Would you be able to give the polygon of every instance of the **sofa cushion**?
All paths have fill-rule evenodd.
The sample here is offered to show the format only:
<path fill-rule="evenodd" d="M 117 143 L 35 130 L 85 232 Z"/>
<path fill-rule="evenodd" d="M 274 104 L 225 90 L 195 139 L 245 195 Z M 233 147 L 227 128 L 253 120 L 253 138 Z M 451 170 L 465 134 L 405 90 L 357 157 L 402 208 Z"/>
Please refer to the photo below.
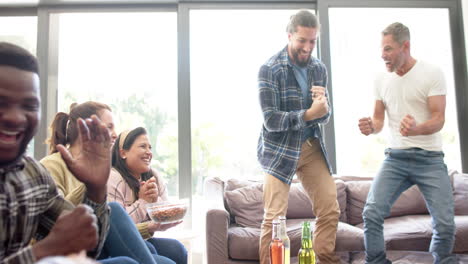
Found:
<path fill-rule="evenodd" d="M 388 259 L 396 264 L 433 264 L 434 260 L 432 254 L 429 252 L 407 251 L 387 251 L 386 254 Z M 360 264 L 365 263 L 365 252 L 352 252 L 351 255 L 351 260 L 347 263 L 356 264 Z M 463 264 L 468 263 L 468 255 L 464 254 L 457 255 L 458 263 Z"/>
<path fill-rule="evenodd" d="M 455 220 L 456 229 L 455 238 L 455 242 L 453 252 L 458 253 L 468 254 L 468 216 L 463 215 L 465 216 L 456 216 L 454 220 Z M 464 263 L 468 263 L 468 262 L 462 262 Z"/>
<path fill-rule="evenodd" d="M 343 222 L 338 223 L 337 235 L 336 239 L 335 250 L 339 252 L 358 251 L 364 250 L 364 237 L 362 229 Z"/>
<path fill-rule="evenodd" d="M 340 221 L 345 222 L 347 222 L 346 208 L 347 204 L 347 198 L 346 185 L 344 181 L 340 180 L 335 180 L 335 182 L 337 190 L 337 198 L 340 209 Z"/>
<path fill-rule="evenodd" d="M 410 215 L 392 218 L 389 218 L 384 221 L 384 234 L 386 245 L 388 250 L 406 250 L 410 249 L 418 251 L 428 251 L 432 233 L 431 217 L 428 215 Z"/>
<path fill-rule="evenodd" d="M 259 259 L 259 250 L 260 228 L 242 227 L 231 227 L 228 231 L 228 238 L 229 242 L 228 247 L 229 257 L 234 259 L 257 260 Z M 315 221 L 311 219 L 288 219 L 286 224 L 287 226 L 287 233 L 291 243 L 291 257 L 296 256 L 301 246 L 301 230 L 302 222 L 305 221 L 310 220 L 312 229 L 314 226 Z"/>
<path fill-rule="evenodd" d="M 387 250 L 403 250 L 424 251 L 428 251 L 432 235 L 432 221 L 430 215 L 406 215 L 408 216 L 393 217 L 384 220 L 384 237 Z M 458 216 L 454 219 L 456 228 L 455 237 L 455 242 L 453 252 L 457 253 L 468 252 L 468 216 Z M 362 229 L 363 225 L 362 223 L 356 226 Z"/>
<path fill-rule="evenodd" d="M 258 260 L 259 258 L 258 254 L 259 248 L 260 228 L 242 227 L 231 227 L 228 231 L 228 252 L 230 258 L 248 260 Z M 336 244 L 336 251 L 343 252 L 364 250 L 363 237 L 363 233 L 361 229 L 342 222 L 339 222 L 338 226 Z M 315 226 L 315 220 L 311 219 L 287 219 L 287 233 L 291 243 L 291 256 L 296 256 L 301 246 L 301 230 L 302 222 L 310 220 L 313 233 Z"/>
<path fill-rule="evenodd" d="M 468 215 L 468 174 L 459 173 L 455 173 L 453 178 L 454 196 L 455 211 L 455 215 Z"/>
<path fill-rule="evenodd" d="M 263 217 L 263 184 L 256 182 L 233 179 L 226 181 L 225 192 L 226 207 L 236 223 L 242 226 L 255 227 L 260 227 Z M 288 199 L 288 208 L 286 216 L 289 219 L 316 218 L 312 211 L 312 205 L 306 192 L 300 183 L 293 183 L 291 186 Z M 337 191 L 337 197 L 341 212 L 340 221 L 346 222 L 346 184 L 341 180 L 335 180 Z"/>
<path fill-rule="evenodd" d="M 433 264 L 434 261 L 431 253 L 427 252 L 411 251 L 387 251 L 386 256 L 392 263 L 405 264 Z M 360 264 L 365 263 L 365 252 L 351 252 L 351 261 L 348 263 L 355 264 Z"/>
<path fill-rule="evenodd" d="M 362 223 L 362 214 L 364 206 L 366 202 L 367 195 L 371 187 L 372 181 L 350 181 L 346 182 L 347 190 L 347 196 L 348 202 L 346 212 L 347 212 L 348 222 L 353 225 Z M 391 210 L 389 217 L 417 214 L 427 214 L 428 212 L 424 199 L 417 186 L 414 185 L 400 195 L 400 196 L 394 204 Z"/>
<path fill-rule="evenodd" d="M 232 211 L 227 202 L 226 192 L 231 191 L 242 188 L 248 186 L 261 183 L 259 181 L 245 180 L 238 179 L 234 178 L 227 180 L 224 185 L 224 202 L 226 210 L 230 213 L 230 221 L 232 222 L 236 222 L 234 215 Z M 263 215 L 263 208 L 261 212 Z"/>
<path fill-rule="evenodd" d="M 351 181 L 346 183 L 347 187 L 346 192 L 347 190 L 347 206 L 346 210 L 348 222 L 352 225 L 358 224 L 362 222 L 362 213 L 366 200 L 367 194 L 369 190 L 371 182 L 359 181 Z"/>
<path fill-rule="evenodd" d="M 248 186 L 258 184 L 262 183 L 260 182 L 262 181 L 245 180 L 232 178 L 225 181 L 225 191 L 231 191 Z"/>
<path fill-rule="evenodd" d="M 291 187 L 288 199 L 288 203 L 287 218 L 293 218 L 291 219 L 300 218 L 316 218 L 312 211 L 312 204 L 303 186 L 299 183 L 293 183 Z M 345 222 L 347 221 L 346 212 L 346 187 L 345 183 L 341 180 L 335 180 L 337 191 L 337 198 L 341 213 L 340 217 L 340 221 Z"/>
<path fill-rule="evenodd" d="M 307 218 L 313 218 L 315 217 L 312 212 L 312 205 L 310 200 L 303 186 L 299 183 L 292 183 L 291 186 L 288 199 L 288 207 L 286 216 L 288 219 Z"/>
<path fill-rule="evenodd" d="M 249 227 L 260 227 L 261 223 L 263 219 L 263 196 L 262 198 L 263 190 L 263 184 L 254 184 L 247 186 L 241 188 L 230 191 L 225 191 L 225 198 L 231 212 L 234 217 L 236 223 L 242 226 Z"/>
<path fill-rule="evenodd" d="M 259 246 L 260 228 L 246 227 L 232 227 L 228 229 L 228 253 L 229 257 L 233 259 L 252 260 L 259 260 Z"/>

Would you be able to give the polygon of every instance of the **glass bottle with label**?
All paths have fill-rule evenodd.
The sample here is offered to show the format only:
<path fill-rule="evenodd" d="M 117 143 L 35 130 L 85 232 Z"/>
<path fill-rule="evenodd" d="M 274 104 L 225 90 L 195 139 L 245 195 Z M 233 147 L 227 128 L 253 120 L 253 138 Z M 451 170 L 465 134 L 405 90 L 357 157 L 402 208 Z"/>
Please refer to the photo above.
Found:
<path fill-rule="evenodd" d="M 285 216 L 281 216 L 279 217 L 280 223 L 280 237 L 282 240 L 284 247 L 284 264 L 290 264 L 290 240 L 287 234 L 286 219 L 286 217 Z"/>
<path fill-rule="evenodd" d="M 302 233 L 301 248 L 298 253 L 299 263 L 300 264 L 315 264 L 315 254 L 313 250 L 312 243 L 310 228 L 310 222 L 308 221 L 304 221 L 302 227 Z"/>
<path fill-rule="evenodd" d="M 284 245 L 281 238 L 280 237 L 280 227 L 281 227 L 279 219 L 274 219 L 272 225 L 272 239 L 270 245 L 270 263 L 273 264 L 284 264 Z"/>

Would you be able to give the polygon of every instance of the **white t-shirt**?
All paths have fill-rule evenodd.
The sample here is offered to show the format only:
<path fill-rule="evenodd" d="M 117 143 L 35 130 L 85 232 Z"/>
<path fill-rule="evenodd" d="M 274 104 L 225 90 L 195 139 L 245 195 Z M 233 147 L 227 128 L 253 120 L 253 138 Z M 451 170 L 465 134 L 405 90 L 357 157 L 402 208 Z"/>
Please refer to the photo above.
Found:
<path fill-rule="evenodd" d="M 429 96 L 442 95 L 446 95 L 446 88 L 445 79 L 442 71 L 437 67 L 422 61 L 417 61 L 410 71 L 401 77 L 395 73 L 384 73 L 377 78 L 375 85 L 375 99 L 383 101 L 386 110 L 390 132 L 390 148 L 401 149 L 416 147 L 431 151 L 442 151 L 442 140 L 440 132 L 429 135 L 423 135 L 403 137 L 400 133 L 400 124 L 402 119 L 408 114 L 414 116 L 417 125 L 431 119 L 431 114 L 429 110 L 427 100 Z"/>

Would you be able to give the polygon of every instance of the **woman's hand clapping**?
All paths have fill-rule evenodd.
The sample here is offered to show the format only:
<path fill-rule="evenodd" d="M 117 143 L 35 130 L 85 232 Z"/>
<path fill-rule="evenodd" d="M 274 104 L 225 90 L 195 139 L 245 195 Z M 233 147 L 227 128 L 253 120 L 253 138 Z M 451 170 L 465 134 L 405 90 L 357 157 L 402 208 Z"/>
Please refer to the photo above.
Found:
<path fill-rule="evenodd" d="M 149 203 L 152 203 L 157 202 L 159 194 L 157 186 L 156 179 L 153 177 L 149 179 L 150 180 L 140 182 L 139 199 L 142 199 Z"/>

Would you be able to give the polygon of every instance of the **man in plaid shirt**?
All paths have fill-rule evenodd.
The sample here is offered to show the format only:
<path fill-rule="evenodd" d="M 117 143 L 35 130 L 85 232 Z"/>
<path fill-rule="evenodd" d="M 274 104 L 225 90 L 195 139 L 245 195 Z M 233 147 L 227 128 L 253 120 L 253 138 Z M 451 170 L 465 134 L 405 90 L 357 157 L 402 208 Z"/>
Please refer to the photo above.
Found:
<path fill-rule="evenodd" d="M 58 194 L 54 182 L 43 166 L 33 159 L 24 155 L 28 144 L 36 132 L 40 118 L 40 109 L 38 64 L 36 58 L 27 51 L 15 45 L 3 42 L 0 46 L 0 263 L 33 263 L 48 256 L 73 254 L 86 250 L 89 256 L 95 256 L 99 253 L 108 229 L 108 208 L 106 202 L 106 184 L 110 169 L 110 138 L 107 128 L 97 117 L 87 120 L 79 120 L 80 134 L 83 140 L 81 155 L 72 157 L 64 146 L 60 146 L 60 151 L 71 171 L 86 185 L 87 191 L 82 205 L 75 208 Z M 31 238 L 37 238 L 38 242 L 30 245 Z"/>
<path fill-rule="evenodd" d="M 269 264 L 269 245 L 271 238 L 272 220 L 286 214 L 288 205 L 288 195 L 293 175 L 297 175 L 312 202 L 314 214 L 317 218 L 314 233 L 314 249 L 321 263 L 339 263 L 339 259 L 334 253 L 337 226 L 340 213 L 335 184 L 331 174 L 331 168 L 327 159 L 321 132 L 319 125 L 327 123 L 331 113 L 326 87 L 327 83 L 327 71 L 322 62 L 310 56 L 316 44 L 319 23 L 315 15 L 306 10 L 302 10 L 292 16 L 287 29 L 289 42 L 286 47 L 267 61 L 260 69 L 258 80 L 260 102 L 264 120 L 258 146 L 258 159 L 265 173 L 263 198 L 264 202 L 264 216 L 261 229 L 260 250 L 260 264 Z"/>

